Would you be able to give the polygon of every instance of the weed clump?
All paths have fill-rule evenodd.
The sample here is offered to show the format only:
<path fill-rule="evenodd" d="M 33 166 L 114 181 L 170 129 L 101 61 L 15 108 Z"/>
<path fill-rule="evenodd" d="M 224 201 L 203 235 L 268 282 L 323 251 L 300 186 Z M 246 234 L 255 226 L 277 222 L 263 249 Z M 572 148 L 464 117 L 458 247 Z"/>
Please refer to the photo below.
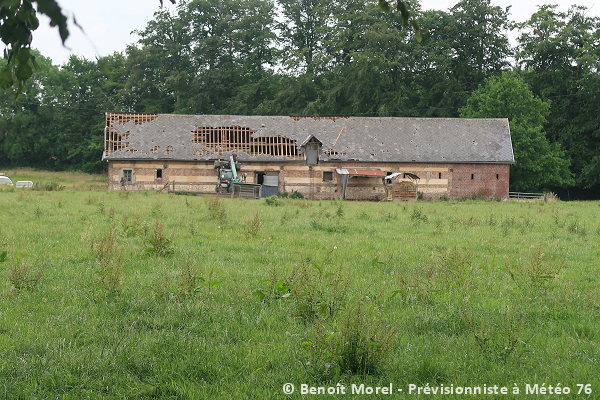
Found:
<path fill-rule="evenodd" d="M 98 276 L 100 287 L 111 292 L 116 292 L 120 289 L 123 273 L 123 264 L 121 255 L 118 250 L 117 245 L 117 239 L 115 229 L 111 228 L 107 235 L 102 236 L 97 242 L 91 241 L 91 251 L 96 260 L 97 267 L 96 272 Z"/>
<path fill-rule="evenodd" d="M 415 206 L 412 211 L 410 217 L 411 221 L 415 224 L 421 223 L 425 223 L 428 221 L 428 217 L 426 213 L 424 212 L 422 207 L 419 206 Z"/>
<path fill-rule="evenodd" d="M 498 314 L 479 312 L 477 316 L 471 311 L 466 311 L 462 313 L 462 317 L 472 334 L 478 347 L 483 355 L 491 361 L 499 361 L 506 363 L 511 355 L 516 356 L 525 343 L 521 338 L 521 334 L 523 327 L 523 319 L 513 308 L 509 308 Z"/>
<path fill-rule="evenodd" d="M 123 234 L 124 232 L 125 237 L 134 237 L 142 233 L 143 229 L 140 223 L 140 214 L 137 215 L 133 218 L 131 220 L 127 214 L 123 214 L 121 223 Z"/>
<path fill-rule="evenodd" d="M 257 236 L 261 226 L 261 221 L 259 212 L 256 212 L 253 216 L 248 219 L 244 228 L 244 233 L 246 237 L 255 237 Z"/>
<path fill-rule="evenodd" d="M 312 372 L 315 377 L 324 380 L 331 380 L 338 379 L 342 374 L 361 375 L 374 375 L 380 372 L 391 349 L 396 336 L 396 329 L 385 325 L 381 316 L 376 314 L 376 309 L 372 307 L 366 307 L 358 301 L 353 307 L 349 307 L 341 317 L 330 324 L 325 323 L 317 324 L 312 338 L 302 343 L 303 347 L 308 350 L 310 360 L 308 365 L 312 367 Z"/>
<path fill-rule="evenodd" d="M 144 239 L 144 243 L 146 247 L 146 253 L 150 255 L 156 255 L 164 257 L 170 256 L 174 254 L 174 248 L 172 242 L 172 234 L 169 238 L 164 232 L 164 227 L 162 223 L 158 220 L 156 220 L 151 233 L 150 237 Z"/>
<path fill-rule="evenodd" d="M 65 185 L 60 185 L 59 183 L 55 181 L 50 181 L 52 182 L 44 182 L 46 183 L 36 182 L 34 185 L 31 189 L 31 190 L 38 191 L 61 191 L 65 189 Z"/>
<path fill-rule="evenodd" d="M 9 272 L 8 279 L 16 290 L 27 290 L 32 291 L 36 289 L 44 272 L 42 269 L 37 269 L 33 268 L 25 262 L 20 260 L 16 260 Z"/>
<path fill-rule="evenodd" d="M 220 221 L 218 222 L 224 223 L 227 217 L 226 210 L 222 200 L 220 198 L 212 196 L 206 197 L 209 219 Z"/>
<path fill-rule="evenodd" d="M 537 292 L 544 292 L 549 288 L 558 276 L 566 263 L 566 256 L 559 257 L 551 256 L 542 251 L 541 245 L 530 247 L 530 253 L 529 262 L 520 262 L 511 267 L 507 268 L 507 272 L 515 284 L 521 289 L 526 291 L 530 294 L 534 294 Z"/>
<path fill-rule="evenodd" d="M 179 274 L 181 279 L 179 286 L 180 294 L 184 296 L 197 293 L 203 291 L 207 294 L 211 294 L 213 289 L 222 284 L 221 281 L 213 277 L 212 272 L 206 279 L 199 275 L 198 269 L 192 266 L 188 255 L 188 259 L 184 262 L 180 268 Z"/>

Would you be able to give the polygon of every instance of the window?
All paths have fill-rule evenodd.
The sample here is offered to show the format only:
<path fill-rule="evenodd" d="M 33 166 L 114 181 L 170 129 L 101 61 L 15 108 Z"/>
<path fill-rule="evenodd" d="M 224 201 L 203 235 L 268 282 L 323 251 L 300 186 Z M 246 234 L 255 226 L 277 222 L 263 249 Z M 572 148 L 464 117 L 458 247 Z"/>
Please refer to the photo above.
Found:
<path fill-rule="evenodd" d="M 441 171 L 438 175 L 438 179 L 442 179 L 442 174 Z"/>
<path fill-rule="evenodd" d="M 499 174 L 496 174 L 496 179 L 499 180 Z"/>
<path fill-rule="evenodd" d="M 323 181 L 332 181 L 333 179 L 333 172 L 331 171 L 323 171 Z"/>
<path fill-rule="evenodd" d="M 462 180 L 463 178 L 463 174 L 462 173 L 458 173 L 458 180 Z"/>
<path fill-rule="evenodd" d="M 471 174 L 471 180 L 475 179 L 474 178 L 474 174 Z"/>
<path fill-rule="evenodd" d="M 163 173 L 162 169 L 157 169 L 156 172 L 156 179 L 162 179 L 162 171 Z"/>
<path fill-rule="evenodd" d="M 124 169 L 123 172 L 123 176 L 128 184 L 132 183 L 133 170 L 129 169 Z"/>

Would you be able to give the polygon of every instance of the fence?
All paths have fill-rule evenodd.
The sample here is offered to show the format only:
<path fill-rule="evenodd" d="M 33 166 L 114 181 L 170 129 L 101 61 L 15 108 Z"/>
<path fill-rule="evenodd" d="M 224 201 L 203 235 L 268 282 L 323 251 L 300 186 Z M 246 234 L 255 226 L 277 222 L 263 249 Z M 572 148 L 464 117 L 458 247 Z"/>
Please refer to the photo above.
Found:
<path fill-rule="evenodd" d="M 533 193 L 513 192 L 509 192 L 509 195 L 510 199 L 515 200 L 537 200 L 544 201 L 546 200 L 545 193 Z"/>

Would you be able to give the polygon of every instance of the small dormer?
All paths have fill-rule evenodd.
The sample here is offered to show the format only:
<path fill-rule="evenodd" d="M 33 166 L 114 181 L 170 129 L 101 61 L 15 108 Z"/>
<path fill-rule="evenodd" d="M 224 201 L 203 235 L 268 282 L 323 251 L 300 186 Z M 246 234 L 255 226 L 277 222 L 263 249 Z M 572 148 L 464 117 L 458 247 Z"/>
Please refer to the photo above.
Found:
<path fill-rule="evenodd" d="M 304 149 L 306 160 L 308 165 L 317 165 L 318 163 L 320 151 L 321 151 L 322 143 L 311 134 L 301 145 Z"/>

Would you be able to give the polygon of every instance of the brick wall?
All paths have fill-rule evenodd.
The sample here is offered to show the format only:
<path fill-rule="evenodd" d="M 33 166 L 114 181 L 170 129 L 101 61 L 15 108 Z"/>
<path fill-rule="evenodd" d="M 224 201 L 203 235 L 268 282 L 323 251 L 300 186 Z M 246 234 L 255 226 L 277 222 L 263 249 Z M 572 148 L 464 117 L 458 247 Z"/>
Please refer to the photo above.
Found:
<path fill-rule="evenodd" d="M 340 175 L 335 172 L 336 168 L 381 169 L 386 172 L 408 172 L 420 176 L 418 190 L 427 198 L 436 198 L 446 196 L 452 199 L 469 198 L 476 194 L 488 197 L 508 197 L 509 173 L 509 165 L 489 164 L 448 164 L 349 162 L 322 162 L 310 168 L 303 160 L 296 162 L 245 162 L 241 164 L 240 175 L 247 174 L 247 182 L 256 183 L 256 172 L 264 172 L 277 173 L 279 177 L 278 191 L 291 193 L 296 190 L 308 198 L 317 199 L 330 199 L 342 197 L 342 180 Z M 109 161 L 109 190 L 119 190 L 120 173 L 124 167 L 135 170 L 136 187 L 142 190 L 158 190 L 168 183 L 175 181 L 175 190 L 183 190 L 201 193 L 213 193 L 218 179 L 217 173 L 212 162 L 152 161 Z M 346 197 L 351 200 L 380 200 L 385 197 L 386 191 L 381 178 L 354 177 L 349 180 Z M 330 180 L 323 180 L 323 172 L 332 172 Z M 162 178 L 156 178 L 158 168 L 162 170 Z"/>
<path fill-rule="evenodd" d="M 453 164 L 451 174 L 452 177 L 449 190 L 449 197 L 453 199 L 469 198 L 475 195 L 481 195 L 487 197 L 509 198 L 509 181 L 510 165 L 504 164 Z"/>

